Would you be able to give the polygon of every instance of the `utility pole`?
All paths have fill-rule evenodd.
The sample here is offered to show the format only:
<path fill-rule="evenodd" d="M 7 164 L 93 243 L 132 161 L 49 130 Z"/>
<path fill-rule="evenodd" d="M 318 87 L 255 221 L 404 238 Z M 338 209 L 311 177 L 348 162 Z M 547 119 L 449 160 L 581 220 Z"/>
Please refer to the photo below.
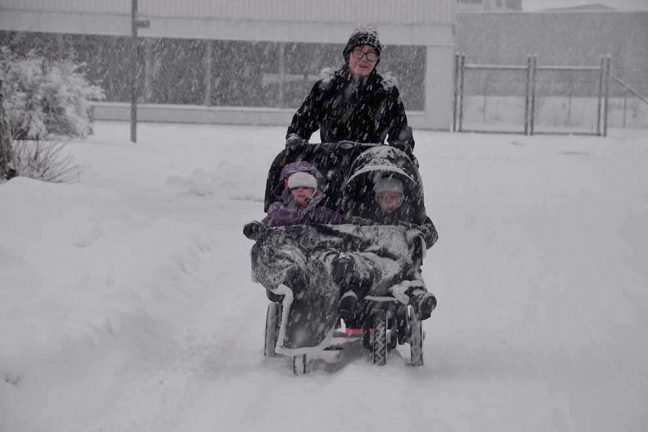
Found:
<path fill-rule="evenodd" d="M 138 39 L 138 28 L 150 28 L 150 20 L 138 20 L 138 0 L 132 0 L 131 19 L 132 28 L 131 59 L 131 121 L 130 125 L 131 133 L 131 143 L 137 143 L 137 104 L 139 85 L 139 62 Z"/>
<path fill-rule="evenodd" d="M 0 178 L 9 179 L 16 176 L 15 162 L 15 158 L 12 141 L 11 129 L 8 118 L 4 109 L 3 98 L 4 100 L 3 89 L 3 83 L 0 78 Z"/>

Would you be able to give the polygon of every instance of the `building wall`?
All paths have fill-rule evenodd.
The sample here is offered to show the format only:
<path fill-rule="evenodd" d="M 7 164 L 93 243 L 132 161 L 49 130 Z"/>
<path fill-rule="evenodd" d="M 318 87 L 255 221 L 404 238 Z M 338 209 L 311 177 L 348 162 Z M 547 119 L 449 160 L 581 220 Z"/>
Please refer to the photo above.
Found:
<path fill-rule="evenodd" d="M 271 21 L 343 22 L 353 23 L 360 19 L 365 22 L 381 23 L 414 24 L 429 24 L 451 22 L 454 18 L 455 0 L 329 0 L 325 1 L 311 0 L 139 0 L 139 11 L 143 17 L 158 17 Z M 0 9 L 39 12 L 97 13 L 131 16 L 131 0 L 0 0 Z"/>
<path fill-rule="evenodd" d="M 644 94 L 648 94 L 648 12 L 574 12 L 564 13 L 555 12 L 551 13 L 529 13 L 457 14 L 456 50 L 466 53 L 467 63 L 525 65 L 527 55 L 538 55 L 538 65 L 581 66 L 599 66 L 601 56 L 611 54 L 612 72 Z"/>
<path fill-rule="evenodd" d="M 391 49 L 403 49 L 420 48 L 425 55 L 432 53 L 434 57 L 411 56 L 393 68 L 421 69 L 423 73 L 421 80 L 400 81 L 406 97 L 414 99 L 425 95 L 425 103 L 414 102 L 411 106 L 424 109 L 423 122 L 429 128 L 447 128 L 450 122 L 454 34 L 455 0 L 194 0 L 139 0 L 139 18 L 147 20 L 151 26 L 139 30 L 139 36 L 153 40 L 182 39 L 204 45 L 205 40 L 260 44 L 266 43 L 305 44 L 328 46 L 344 44 L 353 28 L 360 24 L 370 23 L 377 27 L 386 53 Z M 0 30 L 12 32 L 31 32 L 90 35 L 129 36 L 131 32 L 131 0 L 0 0 Z M 306 67 L 292 74 L 312 75 L 313 71 Z M 203 81 L 196 79 L 197 86 L 203 85 L 211 79 L 207 76 Z M 299 84 L 308 88 L 309 81 L 305 79 Z M 385 58 L 380 66 L 389 66 Z M 204 98 L 207 103 L 211 98 L 208 93 Z M 284 73 L 276 68 L 271 73 Z M 156 67 L 152 60 L 149 66 Z"/>
<path fill-rule="evenodd" d="M 207 40 L 214 39 L 220 48 L 214 48 L 213 75 L 209 83 L 201 72 L 204 65 L 192 65 L 191 92 L 181 92 L 188 100 L 178 100 L 164 89 L 176 74 L 169 60 L 150 61 L 145 66 L 160 73 L 149 75 L 149 92 L 143 95 L 146 101 L 214 105 L 231 104 L 243 106 L 252 100 L 274 108 L 292 108 L 307 92 L 321 67 L 339 65 L 339 52 L 355 22 L 374 21 L 387 48 L 380 70 L 396 72 L 407 108 L 422 111 L 420 123 L 427 127 L 445 129 L 450 124 L 453 57 L 454 50 L 465 52 L 469 63 L 507 64 L 524 65 L 529 54 L 538 54 L 538 65 L 579 65 L 598 66 L 602 55 L 612 55 L 612 72 L 644 94 L 648 94 L 648 13 L 591 12 L 511 13 L 463 13 L 458 15 L 456 27 L 453 23 L 455 0 L 397 0 L 336 0 L 332 3 L 312 0 L 188 0 L 181 2 L 166 0 L 140 0 L 140 17 L 151 20 L 151 28 L 140 31 L 145 47 L 159 58 L 177 58 L 181 65 L 205 58 Z M 119 70 L 118 77 L 123 77 L 126 54 L 114 56 L 128 46 L 130 31 L 130 0 L 0 0 L 0 30 L 34 32 L 59 33 L 55 43 L 63 46 L 68 33 L 114 36 L 114 47 L 104 47 L 96 53 L 107 56 L 110 64 L 98 67 L 92 72 L 99 80 Z M 261 99 L 236 83 L 223 87 L 222 67 L 217 61 L 232 57 L 220 50 L 225 40 L 251 55 L 251 61 L 259 61 L 259 51 L 265 59 L 258 79 L 267 86 Z M 544 75 L 547 81 L 567 81 L 539 88 L 585 96 L 596 90 L 595 78 L 578 86 L 570 84 L 573 80 L 568 74 Z M 497 78 L 481 77 L 491 93 L 505 95 L 524 77 L 505 78 L 499 92 Z M 272 89 L 272 80 L 284 73 L 289 85 Z M 285 49 L 283 72 L 277 64 L 275 51 Z M 494 0 L 469 0 L 483 8 L 491 7 Z M 173 54 L 174 45 L 180 47 L 187 61 Z M 111 91 L 123 92 L 118 78 Z M 622 96 L 620 86 L 612 86 L 612 93 Z M 407 75 L 415 69 L 418 79 Z M 93 67 L 91 54 L 85 61 Z M 203 89 L 212 86 L 212 94 Z M 157 48 L 158 41 L 168 41 Z M 516 3 L 504 2 L 512 8 Z M 411 51 L 412 55 L 398 56 Z"/>
<path fill-rule="evenodd" d="M 343 64 L 343 44 L 292 43 L 140 38 L 139 45 L 142 82 L 141 102 L 152 104 L 180 104 L 217 106 L 297 108 L 325 68 L 337 68 Z M 0 45 L 9 47 L 15 54 L 23 56 L 32 51 L 49 60 L 72 58 L 75 63 L 82 64 L 85 75 L 90 82 L 103 88 L 108 102 L 126 102 L 131 100 L 130 80 L 124 79 L 130 72 L 131 38 L 125 37 L 67 34 L 57 34 L 54 38 L 50 33 L 0 32 Z M 396 77 L 403 101 L 408 110 L 424 111 L 425 83 L 427 48 L 418 46 L 390 46 L 383 47 L 383 55 L 377 71 Z M 430 58 L 439 61 L 438 55 L 434 54 Z"/>
<path fill-rule="evenodd" d="M 139 18 L 150 20 L 150 28 L 141 30 L 142 35 L 154 37 L 212 39 L 340 43 L 350 28 L 360 23 L 371 23 L 382 27 L 384 36 L 392 43 L 421 45 L 447 43 L 449 26 L 454 23 L 456 0 L 237 0 L 139 0 Z M 131 0 L 0 0 L 0 29 L 4 30 L 123 35 L 130 35 Z"/>
<path fill-rule="evenodd" d="M 454 46 L 455 0 L 235 0 L 139 0 L 139 18 L 149 22 L 151 26 L 139 30 L 140 36 L 158 38 L 210 39 L 219 40 L 321 43 L 337 44 L 345 42 L 351 29 L 359 25 L 370 23 L 379 28 L 381 39 L 385 44 L 425 46 Z M 0 30 L 57 33 L 124 36 L 131 36 L 131 0 L 0 0 Z"/>

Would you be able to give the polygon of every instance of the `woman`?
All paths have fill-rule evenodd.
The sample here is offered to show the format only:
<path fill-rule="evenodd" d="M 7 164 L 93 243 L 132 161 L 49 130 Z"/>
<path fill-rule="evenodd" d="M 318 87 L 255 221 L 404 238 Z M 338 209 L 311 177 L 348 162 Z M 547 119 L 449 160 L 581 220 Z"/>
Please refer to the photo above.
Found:
<path fill-rule="evenodd" d="M 384 143 L 385 139 L 392 145 L 408 152 L 412 151 L 414 142 L 400 94 L 393 79 L 385 78 L 377 72 L 376 67 L 379 63 L 382 47 L 376 31 L 371 29 L 359 29 L 353 33 L 343 51 L 345 64 L 339 69 L 328 73 L 314 85 L 310 93 L 295 114 L 287 131 L 286 147 L 308 141 L 313 133 L 319 128 L 322 143 L 333 143 L 347 140 L 364 143 Z"/>

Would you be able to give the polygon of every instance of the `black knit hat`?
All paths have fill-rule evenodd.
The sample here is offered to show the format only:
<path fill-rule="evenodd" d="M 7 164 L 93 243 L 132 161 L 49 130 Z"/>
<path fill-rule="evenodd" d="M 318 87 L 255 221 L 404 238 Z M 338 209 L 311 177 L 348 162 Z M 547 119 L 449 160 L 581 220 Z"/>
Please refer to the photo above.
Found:
<path fill-rule="evenodd" d="M 379 57 L 380 57 L 382 46 L 379 40 L 377 31 L 370 28 L 362 28 L 354 31 L 343 51 L 343 55 L 346 63 L 348 63 L 350 52 L 356 47 L 362 45 L 368 45 L 373 47 L 376 51 Z"/>

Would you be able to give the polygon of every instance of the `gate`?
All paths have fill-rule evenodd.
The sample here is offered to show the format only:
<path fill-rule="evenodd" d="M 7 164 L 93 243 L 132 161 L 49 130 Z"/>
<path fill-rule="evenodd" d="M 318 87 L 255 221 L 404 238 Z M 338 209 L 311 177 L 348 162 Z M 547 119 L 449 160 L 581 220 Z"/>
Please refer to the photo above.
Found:
<path fill-rule="evenodd" d="M 607 136 L 608 102 L 610 70 L 610 56 L 602 56 L 599 67 L 583 66 L 537 66 L 537 56 L 528 56 L 526 66 L 510 65 L 466 64 L 466 54 L 456 53 L 455 60 L 453 121 L 452 128 L 454 132 L 506 133 L 532 135 L 537 134 L 565 134 Z"/>

